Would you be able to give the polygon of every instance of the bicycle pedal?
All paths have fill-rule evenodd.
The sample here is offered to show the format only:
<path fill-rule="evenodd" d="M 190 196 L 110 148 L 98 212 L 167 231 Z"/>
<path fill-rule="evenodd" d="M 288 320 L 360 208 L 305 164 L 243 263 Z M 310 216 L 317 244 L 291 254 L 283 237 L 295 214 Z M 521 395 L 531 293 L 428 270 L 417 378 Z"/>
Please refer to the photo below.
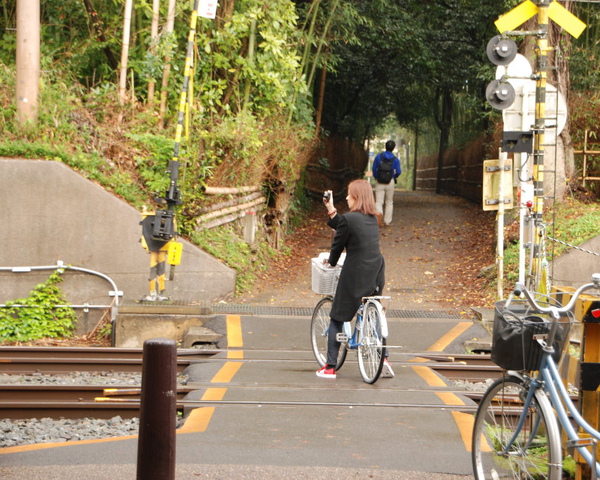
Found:
<path fill-rule="evenodd" d="M 337 333 L 336 336 L 336 340 L 341 343 L 345 343 L 349 341 L 349 336 L 345 333 L 341 332 L 343 333 Z"/>

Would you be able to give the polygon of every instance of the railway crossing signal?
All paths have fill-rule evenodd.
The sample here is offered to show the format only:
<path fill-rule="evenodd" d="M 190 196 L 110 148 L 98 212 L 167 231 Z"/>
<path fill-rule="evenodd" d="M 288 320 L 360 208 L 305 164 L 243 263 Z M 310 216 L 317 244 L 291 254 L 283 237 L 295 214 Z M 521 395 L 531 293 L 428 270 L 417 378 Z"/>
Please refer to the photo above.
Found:
<path fill-rule="evenodd" d="M 551 19 L 575 38 L 579 37 L 587 25 L 579 19 L 555 0 L 526 0 L 497 19 L 495 25 L 500 33 L 489 41 L 486 50 L 487 56 L 494 65 L 506 67 L 505 74 L 492 81 L 486 89 L 486 99 L 494 109 L 506 111 L 514 103 L 516 96 L 526 97 L 524 84 L 519 85 L 523 78 L 516 79 L 517 92 L 512 84 L 508 66 L 515 60 L 517 53 L 516 44 L 509 37 L 532 35 L 537 38 L 535 72 L 528 75 L 527 82 L 535 80 L 535 117 L 533 125 L 520 125 L 519 131 L 515 131 L 514 125 L 507 125 L 507 116 L 503 115 L 505 124 L 501 151 L 505 153 L 520 153 L 525 156 L 525 161 L 520 162 L 527 175 L 520 174 L 522 192 L 527 192 L 532 198 L 521 198 L 521 232 L 525 231 L 524 223 L 532 223 L 531 260 L 527 279 L 524 278 L 525 256 L 522 237 L 521 245 L 519 281 L 526 284 L 529 289 L 544 294 L 549 292 L 549 278 L 543 245 L 544 227 L 542 221 L 544 202 L 544 156 L 546 124 L 547 62 L 547 54 L 551 49 L 548 44 L 548 24 Z M 537 15 L 537 29 L 530 31 L 515 31 L 520 25 Z M 529 177 L 526 157 L 533 153 L 533 170 Z M 559 134 L 558 108 L 555 116 L 558 124 L 553 126 L 555 135 Z M 499 265 L 503 255 L 499 250 Z M 525 104 L 526 100 L 521 97 L 520 101 Z M 525 142 L 527 138 L 534 140 Z M 531 215 L 527 214 L 531 207 Z M 515 149 L 520 144 L 522 148 Z"/>
<path fill-rule="evenodd" d="M 142 245 L 150 255 L 150 265 L 149 294 L 141 300 L 148 301 L 164 301 L 169 299 L 165 292 L 165 271 L 167 263 L 171 265 L 171 273 L 170 278 L 172 280 L 175 266 L 181 263 L 182 244 L 176 241 L 177 231 L 175 213 L 175 208 L 183 203 L 182 197 L 179 185 L 179 151 L 189 108 L 190 96 L 187 91 L 193 86 L 194 50 L 197 20 L 199 16 L 209 18 L 214 18 L 217 6 L 217 0 L 195 0 L 191 16 L 186 56 L 184 68 L 184 78 L 180 97 L 173 158 L 169 162 L 168 170 L 170 177 L 169 186 L 164 196 L 155 198 L 156 203 L 165 207 L 152 212 L 142 212 Z"/>

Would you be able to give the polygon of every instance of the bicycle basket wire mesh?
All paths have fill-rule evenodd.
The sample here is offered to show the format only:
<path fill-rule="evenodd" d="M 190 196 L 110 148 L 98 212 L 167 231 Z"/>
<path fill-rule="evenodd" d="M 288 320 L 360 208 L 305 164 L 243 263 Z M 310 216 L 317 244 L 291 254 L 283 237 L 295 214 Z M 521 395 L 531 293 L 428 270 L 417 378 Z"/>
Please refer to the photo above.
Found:
<path fill-rule="evenodd" d="M 334 295 L 335 293 L 341 270 L 341 266 L 332 267 L 327 264 L 323 264 L 321 258 L 312 258 L 312 289 L 315 293 L 323 295 Z"/>
<path fill-rule="evenodd" d="M 549 317 L 532 309 L 525 300 L 512 300 L 507 309 L 505 301 L 496 302 L 492 337 L 491 358 L 497 365 L 506 370 L 527 371 L 538 370 L 543 351 L 541 345 L 534 339 L 534 335 L 549 334 L 551 325 Z M 558 364 L 569 336 L 570 325 L 574 320 L 572 313 L 568 312 L 560 317 L 555 339 L 553 343 L 554 351 L 553 358 Z M 546 303 L 550 302 L 554 305 L 560 306 L 555 299 L 549 298 Z"/>

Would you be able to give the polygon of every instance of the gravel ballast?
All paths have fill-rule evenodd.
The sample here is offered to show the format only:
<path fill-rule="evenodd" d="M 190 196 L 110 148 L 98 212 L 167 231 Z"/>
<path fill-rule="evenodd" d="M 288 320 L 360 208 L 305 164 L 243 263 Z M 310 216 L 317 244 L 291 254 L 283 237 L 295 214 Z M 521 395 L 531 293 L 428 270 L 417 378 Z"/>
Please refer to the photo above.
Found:
<path fill-rule="evenodd" d="M 139 430 L 139 418 L 122 419 L 119 415 L 109 419 L 84 418 L 80 419 L 65 419 L 37 418 L 13 420 L 7 419 L 0 419 L 0 448 L 11 447 L 41 443 L 55 443 L 107 438 L 132 435 L 137 435 Z M 78 372 L 65 375 L 47 375 L 43 374 L 23 375 L 14 375 L 0 374 L 0 385 L 16 384 L 33 385 L 91 385 L 141 387 L 141 374 L 129 373 L 102 372 L 98 373 Z M 177 382 L 185 385 L 187 378 L 180 376 Z"/>

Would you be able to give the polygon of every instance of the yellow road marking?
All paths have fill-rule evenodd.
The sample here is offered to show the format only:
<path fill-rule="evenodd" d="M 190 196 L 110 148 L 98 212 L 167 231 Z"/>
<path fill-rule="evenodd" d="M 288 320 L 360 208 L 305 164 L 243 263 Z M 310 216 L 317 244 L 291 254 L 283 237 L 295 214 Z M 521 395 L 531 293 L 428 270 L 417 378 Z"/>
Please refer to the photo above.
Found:
<path fill-rule="evenodd" d="M 101 439 L 95 439 L 75 441 L 68 442 L 33 444 L 11 447 L 7 447 L 0 449 L 0 455 L 5 454 L 16 453 L 36 450 L 40 450 L 59 447 L 66 447 L 70 446 L 92 444 L 134 439 L 138 438 L 138 435 L 127 435 L 129 436 L 124 436 Z"/>
<path fill-rule="evenodd" d="M 457 425 L 467 452 L 472 452 L 472 434 L 474 423 L 474 415 L 461 412 L 451 412 Z M 489 447 L 486 442 L 482 442 L 481 444 L 483 451 L 489 451 Z"/>
<path fill-rule="evenodd" d="M 457 395 L 451 392 L 436 392 L 436 394 L 446 405 L 459 406 L 464 406 L 465 404 Z"/>
<path fill-rule="evenodd" d="M 412 366 L 413 370 L 422 378 L 423 378 L 428 385 L 434 387 L 444 387 L 448 385 L 443 381 L 441 377 L 434 372 L 430 367 L 422 366 Z"/>
<path fill-rule="evenodd" d="M 185 423 L 177 432 L 183 434 L 205 432 L 207 429 L 210 421 L 215 410 L 215 407 L 200 407 L 202 408 L 197 408 L 191 411 Z"/>
<path fill-rule="evenodd" d="M 179 429 L 182 433 L 192 433 L 203 432 L 207 430 L 211 419 L 215 411 L 215 407 L 204 407 L 195 409 L 191 412 L 183 427 Z M 241 324 L 241 317 L 238 315 L 228 315 L 226 318 L 228 348 L 239 348 L 243 346 L 243 338 Z M 229 383 L 242 366 L 244 362 L 226 362 L 212 379 L 210 383 Z M 201 400 L 216 401 L 223 400 L 228 388 L 208 388 L 204 394 Z M 243 359 L 243 351 L 228 351 L 227 356 L 228 359 Z"/>
<path fill-rule="evenodd" d="M 226 362 L 212 379 L 210 383 L 229 383 L 232 379 L 234 375 L 238 372 L 241 367 L 243 363 L 241 362 Z"/>
<path fill-rule="evenodd" d="M 473 324 L 470 322 L 460 322 L 446 334 L 428 348 L 427 351 L 442 351 L 453 341 L 471 326 Z"/>
<path fill-rule="evenodd" d="M 472 415 L 459 412 L 451 412 L 459 431 L 464 445 L 467 452 L 471 452 L 471 439 L 474 419 Z M 447 333 L 430 346 L 426 351 L 442 351 L 453 341 L 468 329 L 473 324 L 470 322 L 460 322 Z M 430 386 L 435 387 L 447 387 L 446 382 L 429 367 L 421 366 L 412 366 L 413 370 Z M 445 405 L 456 406 L 465 405 L 463 401 L 455 394 L 451 392 L 435 392 Z M 481 447 L 485 447 L 484 441 Z"/>
<path fill-rule="evenodd" d="M 229 348 L 239 348 L 243 346 L 243 339 L 241 327 L 241 317 L 238 315 L 228 315 L 226 319 L 227 331 L 227 340 Z"/>
<path fill-rule="evenodd" d="M 223 399 L 227 390 L 226 388 L 218 388 L 210 387 L 212 388 L 208 388 L 202 397 L 202 400 L 209 401 L 219 401 Z"/>

